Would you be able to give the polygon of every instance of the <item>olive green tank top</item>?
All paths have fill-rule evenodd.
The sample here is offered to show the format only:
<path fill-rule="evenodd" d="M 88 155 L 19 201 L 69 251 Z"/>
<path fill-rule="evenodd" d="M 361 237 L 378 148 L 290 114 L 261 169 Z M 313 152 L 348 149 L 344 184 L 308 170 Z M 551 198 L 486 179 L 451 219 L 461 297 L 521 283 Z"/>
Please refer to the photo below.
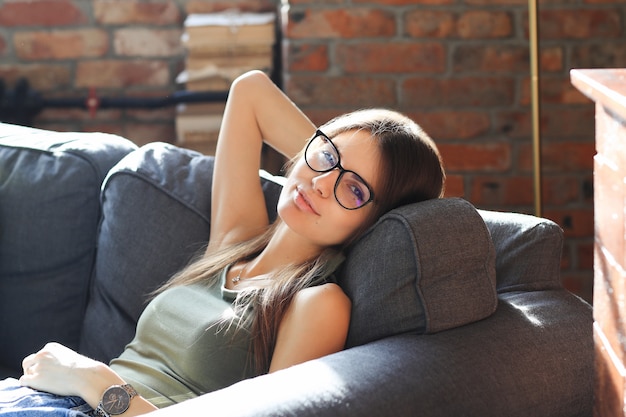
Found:
<path fill-rule="evenodd" d="M 111 367 L 146 399 L 159 408 L 174 404 L 229 385 L 254 375 L 254 366 L 249 363 L 250 339 L 249 329 L 225 325 L 222 318 L 233 318 L 232 303 L 236 297 L 237 293 L 224 287 L 227 268 L 220 273 L 219 285 L 194 285 L 175 287 L 160 294 L 148 305 L 138 321 L 135 338 L 126 348 L 120 357 L 111 361 Z"/>
<path fill-rule="evenodd" d="M 209 286 L 200 284 L 176 287 L 166 290 L 149 303 L 138 322 L 135 337 L 120 356 L 111 362 L 111 367 L 144 398 L 156 406 L 162 408 L 230 385 L 256 375 L 256 366 L 251 360 L 251 342 L 250 329 L 236 324 L 242 317 L 234 317 L 233 303 L 238 292 L 224 288 L 228 267 L 219 274 L 218 285 Z M 313 285 L 334 281 L 328 278 L 343 260 L 343 256 L 339 256 L 329 263 L 324 273 Z M 244 314 L 252 314 L 250 308 Z M 242 322 L 249 322 L 246 316 Z"/>

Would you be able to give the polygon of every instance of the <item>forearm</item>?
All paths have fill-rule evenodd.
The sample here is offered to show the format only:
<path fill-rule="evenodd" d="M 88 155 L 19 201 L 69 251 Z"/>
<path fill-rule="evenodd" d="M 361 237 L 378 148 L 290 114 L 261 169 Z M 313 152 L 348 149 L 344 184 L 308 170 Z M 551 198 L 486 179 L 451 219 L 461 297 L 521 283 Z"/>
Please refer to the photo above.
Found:
<path fill-rule="evenodd" d="M 269 222 L 265 208 L 265 201 L 259 178 L 261 151 L 264 142 L 290 158 L 299 153 L 315 128 L 311 122 L 271 81 L 266 75 L 258 71 L 254 71 L 245 74 L 237 79 L 231 87 L 219 135 L 213 173 L 211 215 L 211 233 L 208 251 L 213 251 L 226 245 L 246 240 L 262 232 L 267 226 Z"/>
<path fill-rule="evenodd" d="M 291 158 L 301 151 L 307 140 L 315 132 L 315 126 L 305 114 L 263 73 L 255 71 L 243 76 L 234 83 L 233 88 L 243 99 L 247 101 L 250 116 L 259 132 L 261 137 L 265 142 L 288 158 Z M 239 118 L 238 112 L 233 112 L 232 117 Z"/>
<path fill-rule="evenodd" d="M 122 385 L 126 382 L 107 365 L 79 354 L 68 348 L 57 343 L 49 343 L 42 350 L 25 358 L 23 362 L 24 374 L 20 379 L 20 384 L 39 390 L 63 396 L 79 396 L 94 409 L 98 406 L 106 389 L 113 385 Z M 124 417 L 138 415 L 157 409 L 144 399 L 136 396 L 131 402 L 131 407 L 124 413 Z"/>
<path fill-rule="evenodd" d="M 106 365 L 100 363 L 92 368 L 83 371 L 83 375 L 79 377 L 84 381 L 78 395 L 94 409 L 99 405 L 105 391 L 113 385 L 123 385 L 127 382 Z M 119 415 L 122 417 L 130 417 L 146 413 L 158 409 L 141 396 L 137 395 L 131 400 L 130 405 L 127 411 Z"/>

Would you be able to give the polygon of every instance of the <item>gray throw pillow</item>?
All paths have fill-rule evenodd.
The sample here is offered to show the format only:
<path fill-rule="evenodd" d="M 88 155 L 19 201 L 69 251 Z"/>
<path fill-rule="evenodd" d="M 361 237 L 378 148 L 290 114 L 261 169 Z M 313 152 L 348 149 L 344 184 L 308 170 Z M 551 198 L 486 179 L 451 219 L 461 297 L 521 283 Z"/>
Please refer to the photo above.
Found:
<path fill-rule="evenodd" d="M 347 259 L 338 275 L 339 282 L 354 303 L 347 345 L 354 346 L 389 336 L 404 333 L 434 333 L 480 320 L 492 314 L 497 306 L 495 267 L 495 251 L 485 224 L 475 208 L 465 200 L 454 198 L 432 200 L 400 207 L 384 215 L 347 253 Z"/>

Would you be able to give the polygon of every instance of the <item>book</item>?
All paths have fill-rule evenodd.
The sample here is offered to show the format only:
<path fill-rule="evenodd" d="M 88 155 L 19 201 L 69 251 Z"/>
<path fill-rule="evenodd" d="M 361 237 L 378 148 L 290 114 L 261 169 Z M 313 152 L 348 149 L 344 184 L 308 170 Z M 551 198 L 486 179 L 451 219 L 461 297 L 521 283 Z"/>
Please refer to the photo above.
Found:
<path fill-rule="evenodd" d="M 275 13 L 236 13 L 228 12 L 205 14 L 190 14 L 184 21 L 185 30 L 184 43 L 188 45 L 213 43 L 218 45 L 226 43 L 233 44 L 258 43 L 275 43 Z"/>
<path fill-rule="evenodd" d="M 214 155 L 224 110 L 225 103 L 204 103 L 202 104 L 184 104 L 177 106 L 176 124 L 177 144 L 182 147 L 195 150 L 208 155 Z"/>

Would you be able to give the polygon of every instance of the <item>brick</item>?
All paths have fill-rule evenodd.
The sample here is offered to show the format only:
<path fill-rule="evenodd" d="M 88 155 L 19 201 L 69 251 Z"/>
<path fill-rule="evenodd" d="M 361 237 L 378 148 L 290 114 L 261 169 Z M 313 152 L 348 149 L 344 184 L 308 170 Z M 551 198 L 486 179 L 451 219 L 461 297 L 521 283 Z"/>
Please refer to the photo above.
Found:
<path fill-rule="evenodd" d="M 71 84 L 72 78 L 72 74 L 69 67 L 64 64 L 47 64 L 5 65 L 0 65 L 0 79 L 4 80 L 8 86 L 13 86 L 21 77 L 28 80 L 31 88 L 40 91 L 51 91 L 59 89 L 67 89 Z"/>
<path fill-rule="evenodd" d="M 285 91 L 297 104 L 336 107 L 346 106 L 353 108 L 376 106 L 392 106 L 396 104 L 396 86 L 393 80 L 361 76 L 328 77 L 322 76 L 297 76 L 293 75 L 286 80 Z"/>
<path fill-rule="evenodd" d="M 0 3 L 0 26 L 5 27 L 28 27 L 47 26 L 45 27 L 76 25 L 85 23 L 89 20 L 78 7 L 75 3 L 70 0 L 33 0 L 29 1 L 15 0 L 8 0 Z"/>
<path fill-rule="evenodd" d="M 297 44 L 289 43 L 287 47 L 285 56 L 287 72 L 310 71 L 326 71 L 329 67 L 328 45 L 324 44 Z"/>
<path fill-rule="evenodd" d="M 561 71 L 564 67 L 564 53 L 562 47 L 545 47 L 540 49 L 539 56 L 539 65 L 541 71 L 557 72 Z"/>
<path fill-rule="evenodd" d="M 593 271 L 584 271 L 578 272 L 574 271 L 562 272 L 562 276 L 561 281 L 565 289 L 574 293 L 584 299 L 587 303 L 591 304 L 593 299 Z"/>
<path fill-rule="evenodd" d="M 276 10 L 276 3 L 271 0 L 191 0 L 186 2 L 185 9 L 187 14 L 198 13 L 210 13 L 231 10 L 235 8 L 243 12 L 268 12 Z M 291 5 L 298 3 L 296 1 L 290 0 Z"/>
<path fill-rule="evenodd" d="M 396 35 L 396 26 L 395 17 L 392 13 L 380 10 L 363 8 L 350 8 L 346 9 L 316 10 L 296 11 L 289 12 L 285 36 L 292 39 L 303 39 L 307 38 L 324 39 L 348 38 L 390 37 Z"/>
<path fill-rule="evenodd" d="M 416 4 L 416 0 L 378 0 L 375 2 L 377 5 L 392 6 L 411 6 Z M 420 0 L 419 3 L 421 5 L 432 5 L 441 6 L 455 3 L 455 0 Z M 352 3 L 356 4 L 361 3 L 371 4 L 373 0 L 352 0 Z"/>
<path fill-rule="evenodd" d="M 569 106 L 543 106 L 541 109 L 540 125 L 542 137 L 551 139 L 560 138 L 586 140 L 591 140 L 594 136 L 594 113 L 593 106 L 579 106 L 575 107 Z M 494 122 L 495 130 L 500 132 L 510 138 L 527 138 L 529 141 L 532 135 L 531 126 L 531 116 L 530 111 L 495 111 Z"/>
<path fill-rule="evenodd" d="M 289 5 L 292 6 L 313 5 L 342 5 L 346 4 L 351 0 L 289 0 Z"/>
<path fill-rule="evenodd" d="M 511 149 L 509 144 L 496 143 L 480 144 L 446 144 L 438 144 L 444 163 L 445 169 L 450 172 L 468 171 L 485 172 L 502 172 L 511 168 Z"/>
<path fill-rule="evenodd" d="M 529 69 L 529 52 L 527 46 L 499 45 L 460 45 L 455 50 L 453 54 L 453 65 L 454 71 L 458 73 L 467 72 L 521 72 L 528 73 Z"/>
<path fill-rule="evenodd" d="M 616 38 L 622 35 L 621 11 L 618 10 L 561 9 L 557 10 L 540 10 L 539 15 L 539 35 L 542 40 L 561 39 Z"/>
<path fill-rule="evenodd" d="M 593 42 L 578 43 L 573 45 L 572 54 L 572 68 L 603 68 L 626 67 L 626 42 L 619 40 L 611 41 L 607 39 L 599 43 Z"/>
<path fill-rule="evenodd" d="M 321 106 L 323 107 L 314 107 L 307 105 L 304 109 L 305 113 L 316 126 L 320 126 L 324 124 L 334 118 L 344 113 L 354 110 L 354 106 L 346 106 L 343 108 L 332 108 Z"/>
<path fill-rule="evenodd" d="M 140 0 L 93 0 L 93 11 L 95 20 L 99 23 L 107 25 L 124 25 L 136 23 L 143 23 L 153 25 L 165 25 L 180 24 L 182 21 L 182 16 L 176 2 L 169 0 L 153 2 L 148 2 Z"/>
<path fill-rule="evenodd" d="M 424 10 L 420 9 L 406 13 L 404 21 L 406 34 L 413 37 L 444 38 L 455 36 L 456 32 L 456 17 L 454 13 L 448 11 L 438 10 Z"/>
<path fill-rule="evenodd" d="M 505 38 L 513 36 L 513 29 L 512 18 L 510 14 L 505 12 L 498 12 L 481 10 L 469 11 L 462 14 L 459 18 L 457 24 L 457 32 L 459 37 L 467 39 Z"/>
<path fill-rule="evenodd" d="M 347 73 L 392 73 L 443 72 L 446 67 L 446 51 L 444 46 L 440 43 L 378 43 L 362 42 L 362 43 L 346 45 L 347 44 L 337 45 L 335 59 L 339 66 Z"/>
<path fill-rule="evenodd" d="M 540 79 L 540 86 L 539 88 L 541 103 L 550 104 L 589 104 L 589 99 L 573 86 L 568 78 L 560 76 L 556 76 L 542 75 Z M 531 99 L 530 79 L 526 78 L 523 83 L 522 88 L 520 102 L 523 105 L 530 105 Z"/>
<path fill-rule="evenodd" d="M 577 265 L 579 269 L 586 270 L 593 270 L 594 262 L 594 246 L 593 241 L 589 243 L 582 243 L 578 245 L 577 250 L 578 263 Z"/>
<path fill-rule="evenodd" d="M 533 178 L 529 175 L 524 176 L 510 177 L 479 176 L 472 179 L 472 188 L 471 201 L 475 204 L 479 205 L 503 207 L 508 206 L 533 206 L 535 193 Z M 542 179 L 542 201 L 544 206 L 560 206 L 571 203 L 576 203 L 580 201 L 579 184 L 576 178 L 565 176 L 551 177 L 544 175 Z"/>
<path fill-rule="evenodd" d="M 6 52 L 6 47 L 7 45 L 5 39 L 1 34 L 0 36 L 0 55 L 4 55 Z"/>
<path fill-rule="evenodd" d="M 104 56 L 108 52 L 109 46 L 109 40 L 108 33 L 102 30 L 96 29 L 81 29 L 79 30 L 56 30 L 43 32 L 39 31 L 35 32 L 17 32 L 14 36 L 14 47 L 18 56 L 22 59 L 27 60 L 41 60 L 48 59 L 57 60 L 79 58 L 88 58 Z"/>
<path fill-rule="evenodd" d="M 584 171 L 591 171 L 593 168 L 593 156 L 595 153 L 595 148 L 593 142 L 543 142 L 541 148 L 541 157 L 542 169 L 544 173 L 570 173 Z M 518 165 L 524 171 L 532 171 L 532 148 L 530 143 L 521 144 Z"/>
<path fill-rule="evenodd" d="M 122 116 L 122 111 L 118 109 L 100 109 L 92 116 L 90 112 L 84 109 L 74 108 L 58 108 L 50 107 L 43 110 L 37 117 L 37 122 L 43 124 L 50 124 L 56 122 L 72 123 L 77 122 L 83 123 L 83 122 L 87 121 L 93 124 L 106 125 L 107 121 L 116 120 L 118 123 Z M 74 97 L 87 97 L 86 91 L 80 94 L 75 93 L 70 96 Z M 108 130 L 101 130 L 110 133 L 115 133 Z"/>
<path fill-rule="evenodd" d="M 446 180 L 445 184 L 444 197 L 448 198 L 453 197 L 458 197 L 462 198 L 465 197 L 465 191 L 464 180 L 465 182 L 464 176 L 460 175 L 446 175 Z"/>
<path fill-rule="evenodd" d="M 541 128 L 542 134 L 549 138 L 556 139 L 564 138 L 569 140 L 574 139 L 585 140 L 592 143 L 595 131 L 594 124 L 595 115 L 593 106 L 545 106 L 541 108 Z"/>
<path fill-rule="evenodd" d="M 405 79 L 402 85 L 402 91 L 401 102 L 403 106 L 416 106 L 432 108 L 434 106 L 507 106 L 514 102 L 515 94 L 515 80 L 505 77 L 471 77 L 439 79 L 419 77 Z"/>
<path fill-rule="evenodd" d="M 534 198 L 533 181 L 531 177 L 492 177 L 479 176 L 472 179 L 472 186 L 470 200 L 475 204 L 479 206 L 529 206 L 533 204 Z"/>
<path fill-rule="evenodd" d="M 173 57 L 182 56 L 183 50 L 181 39 L 182 29 L 159 30 L 146 28 L 127 28 L 114 31 L 114 43 L 115 53 L 120 56 L 153 57 Z"/>
<path fill-rule="evenodd" d="M 460 140 L 478 137 L 487 133 L 491 126 L 490 115 L 486 112 L 471 111 L 451 110 L 440 110 L 442 111 L 422 112 L 408 112 L 407 115 L 417 122 L 436 142 L 443 140 Z"/>
<path fill-rule="evenodd" d="M 584 192 L 583 185 L 578 178 L 578 175 L 542 175 L 542 200 L 546 206 L 564 206 L 570 204 L 575 204 L 580 203 L 584 196 Z"/>
<path fill-rule="evenodd" d="M 99 60 L 97 61 L 85 61 L 77 63 L 76 87 L 83 87 L 110 88 L 122 88 L 140 86 L 161 86 L 168 85 L 170 81 L 170 75 L 167 61 L 143 60 L 124 61 L 120 60 Z"/>
<path fill-rule="evenodd" d="M 465 39 L 488 39 L 513 37 L 514 33 L 513 20 L 509 13 L 497 11 L 479 10 L 473 10 L 458 14 L 447 10 L 425 10 L 419 9 L 407 13 L 404 20 L 406 33 L 413 37 L 445 38 L 458 37 Z"/>
<path fill-rule="evenodd" d="M 487 6 L 494 5 L 527 5 L 529 1 L 525 0 L 464 0 L 464 3 L 470 5 L 489 5 Z"/>
<path fill-rule="evenodd" d="M 547 218 L 552 220 L 558 224 L 563 228 L 565 237 L 568 238 L 579 238 L 592 236 L 594 232 L 593 209 L 570 209 L 565 208 L 561 209 L 545 209 L 543 215 Z"/>
<path fill-rule="evenodd" d="M 130 139 L 139 146 L 142 146 L 148 143 L 155 142 L 160 142 L 173 143 L 176 138 L 175 126 L 173 122 L 169 123 L 139 122 L 128 122 L 124 124 L 124 136 Z"/>

